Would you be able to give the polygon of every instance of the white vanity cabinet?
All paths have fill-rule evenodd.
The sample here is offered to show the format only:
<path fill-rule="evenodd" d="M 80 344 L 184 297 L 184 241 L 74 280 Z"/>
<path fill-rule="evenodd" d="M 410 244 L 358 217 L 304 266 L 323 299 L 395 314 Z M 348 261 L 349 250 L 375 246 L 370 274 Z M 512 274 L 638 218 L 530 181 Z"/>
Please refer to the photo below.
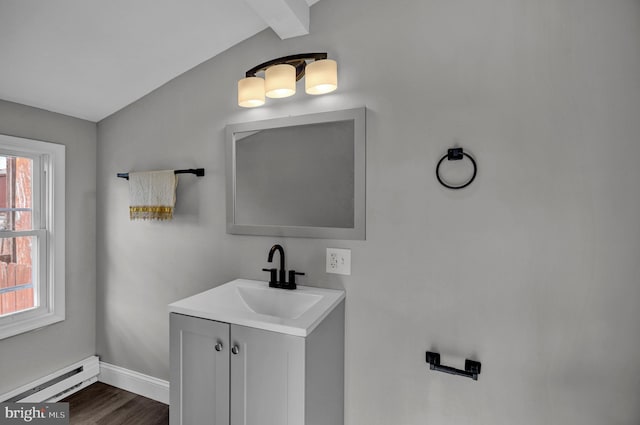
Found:
<path fill-rule="evenodd" d="M 170 318 L 170 425 L 343 425 L 344 373 L 344 302 L 342 298 L 323 319 L 306 336 L 301 336 L 184 314 L 171 311 Z"/>

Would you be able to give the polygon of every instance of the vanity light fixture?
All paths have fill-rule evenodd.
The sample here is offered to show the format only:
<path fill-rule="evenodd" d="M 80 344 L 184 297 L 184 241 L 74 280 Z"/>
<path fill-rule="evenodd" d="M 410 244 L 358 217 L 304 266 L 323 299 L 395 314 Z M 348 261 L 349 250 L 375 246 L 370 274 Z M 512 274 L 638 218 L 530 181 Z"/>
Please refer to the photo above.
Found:
<path fill-rule="evenodd" d="M 329 93 L 337 89 L 337 62 L 327 58 L 327 53 L 304 53 L 277 58 L 261 64 L 247 71 L 245 78 L 238 81 L 238 105 L 247 108 L 262 106 L 265 102 L 265 96 L 271 98 L 282 98 L 294 95 L 296 91 L 296 82 L 306 76 L 305 85 L 306 94 L 317 95 Z M 264 72 L 264 79 L 255 75 L 260 72 Z"/>

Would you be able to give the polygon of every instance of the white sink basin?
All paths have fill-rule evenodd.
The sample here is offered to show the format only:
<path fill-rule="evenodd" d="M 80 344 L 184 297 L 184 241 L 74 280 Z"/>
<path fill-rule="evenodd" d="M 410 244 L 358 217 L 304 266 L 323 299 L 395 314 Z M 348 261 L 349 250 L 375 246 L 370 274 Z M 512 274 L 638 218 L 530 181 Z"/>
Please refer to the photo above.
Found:
<path fill-rule="evenodd" d="M 269 288 L 267 282 L 241 279 L 237 279 L 207 291 L 173 303 L 169 305 L 169 311 L 182 314 L 262 329 L 299 336 L 307 336 L 345 297 L 344 291 L 301 286 L 292 291 L 283 289 Z"/>
<path fill-rule="evenodd" d="M 275 291 L 268 287 L 238 286 L 236 288 L 240 297 L 251 311 L 260 314 L 278 317 L 284 319 L 296 319 L 322 299 L 322 295 L 283 290 Z"/>

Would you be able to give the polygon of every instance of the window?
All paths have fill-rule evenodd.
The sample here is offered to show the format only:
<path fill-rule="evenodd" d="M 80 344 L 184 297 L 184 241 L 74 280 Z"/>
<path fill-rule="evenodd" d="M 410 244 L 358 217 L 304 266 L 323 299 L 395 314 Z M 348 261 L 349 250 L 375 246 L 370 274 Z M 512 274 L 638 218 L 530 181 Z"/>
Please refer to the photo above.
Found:
<path fill-rule="evenodd" d="M 65 314 L 64 298 L 65 208 L 65 146 L 56 144 L 0 135 L 0 339 L 8 337 L 64 320 Z"/>

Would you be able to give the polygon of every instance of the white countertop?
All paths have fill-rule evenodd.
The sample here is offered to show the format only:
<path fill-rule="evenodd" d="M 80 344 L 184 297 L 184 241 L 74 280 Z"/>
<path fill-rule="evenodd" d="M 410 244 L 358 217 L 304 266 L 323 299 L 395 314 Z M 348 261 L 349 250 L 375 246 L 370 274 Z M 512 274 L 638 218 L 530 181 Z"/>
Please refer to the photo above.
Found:
<path fill-rule="evenodd" d="M 311 333 L 315 328 L 345 297 L 345 292 L 341 290 L 325 289 L 306 286 L 298 286 L 296 290 L 291 291 L 283 289 L 269 288 L 267 282 L 242 279 L 237 279 L 198 294 L 169 304 L 169 312 L 176 313 L 292 335 L 305 337 Z M 297 309 L 302 312 L 289 312 L 291 305 L 295 307 L 298 302 L 306 305 Z M 255 311 L 270 311 L 274 314 L 262 314 Z M 280 314 L 281 309 L 286 313 Z"/>

